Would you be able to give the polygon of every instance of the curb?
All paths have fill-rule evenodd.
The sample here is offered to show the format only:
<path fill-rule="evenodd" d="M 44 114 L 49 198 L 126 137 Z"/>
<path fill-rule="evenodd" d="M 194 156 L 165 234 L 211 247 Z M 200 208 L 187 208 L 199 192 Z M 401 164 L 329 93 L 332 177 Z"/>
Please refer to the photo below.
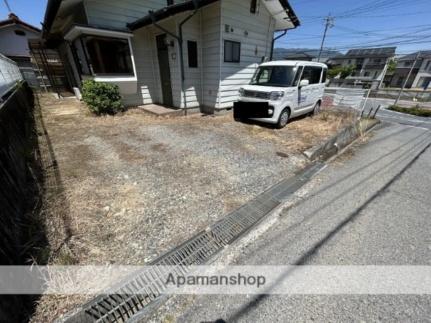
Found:
<path fill-rule="evenodd" d="M 334 136 L 319 146 L 313 147 L 307 150 L 303 153 L 309 160 L 314 161 L 318 159 L 321 160 L 327 160 L 340 152 L 344 148 L 350 144 L 361 136 L 369 131 L 381 122 L 376 119 L 362 119 L 357 121 L 353 124 L 346 127 L 340 131 Z"/>

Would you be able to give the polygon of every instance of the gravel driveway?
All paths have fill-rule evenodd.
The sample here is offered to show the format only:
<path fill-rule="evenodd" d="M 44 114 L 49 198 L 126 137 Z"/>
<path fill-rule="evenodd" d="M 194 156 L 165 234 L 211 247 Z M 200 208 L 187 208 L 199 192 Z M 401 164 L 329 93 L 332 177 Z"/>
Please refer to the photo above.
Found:
<path fill-rule="evenodd" d="M 41 152 L 52 151 L 46 172 L 47 199 L 44 211 L 52 264 L 127 264 L 140 265 L 149 261 L 195 234 L 277 182 L 306 166 L 307 161 L 301 152 L 323 141 L 352 120 L 353 116 L 345 112 L 325 110 L 317 117 L 292 120 L 285 129 L 279 130 L 259 125 L 234 122 L 231 114 L 220 116 L 205 116 L 197 114 L 186 117 L 159 118 L 149 115 L 138 109 L 133 109 L 121 115 L 101 117 L 92 116 L 83 105 L 74 99 L 57 100 L 49 94 L 39 95 L 41 119 L 45 129 L 39 129 Z M 43 296 L 32 321 L 50 321 L 83 302 L 85 297 Z M 50 143 L 52 149 L 44 148 L 44 143 Z M 58 165 L 53 173 L 52 165 Z"/>
<path fill-rule="evenodd" d="M 80 103 L 73 99 L 57 100 L 46 94 L 40 98 L 43 117 L 58 165 L 65 198 L 60 200 L 57 207 L 66 209 L 71 237 L 68 243 L 70 253 L 68 257 L 81 264 L 119 263 L 124 264 L 142 264 L 146 262 L 191 236 L 280 180 L 305 166 L 307 162 L 301 152 L 327 138 L 351 119 L 349 115 L 326 111 L 318 117 L 293 120 L 283 131 L 257 125 L 237 123 L 232 120 L 231 114 L 216 117 L 197 114 L 186 117 L 156 118 L 136 109 L 119 116 L 97 117 L 90 115 Z"/>

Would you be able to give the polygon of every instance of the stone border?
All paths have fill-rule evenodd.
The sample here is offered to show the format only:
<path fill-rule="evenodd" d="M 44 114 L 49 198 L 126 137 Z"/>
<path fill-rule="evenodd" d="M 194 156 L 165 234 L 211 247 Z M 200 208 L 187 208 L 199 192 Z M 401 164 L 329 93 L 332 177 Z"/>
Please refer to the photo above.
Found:
<path fill-rule="evenodd" d="M 313 161 L 318 159 L 322 160 L 326 160 L 333 156 L 337 154 L 344 148 L 351 143 L 364 134 L 369 131 L 375 126 L 381 122 L 376 119 L 362 119 L 357 121 L 353 124 L 346 127 L 339 132 L 324 143 L 320 145 L 310 148 L 302 153 L 309 159 Z"/>

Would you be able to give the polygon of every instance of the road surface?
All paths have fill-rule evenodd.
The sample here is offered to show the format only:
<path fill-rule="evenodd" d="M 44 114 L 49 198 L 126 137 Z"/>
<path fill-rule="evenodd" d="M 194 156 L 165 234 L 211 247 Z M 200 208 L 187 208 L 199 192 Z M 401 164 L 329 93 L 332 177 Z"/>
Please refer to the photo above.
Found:
<path fill-rule="evenodd" d="M 260 237 L 243 249 L 233 263 L 237 265 L 288 265 L 292 264 L 313 265 L 431 265 L 431 140 L 430 123 L 420 118 L 399 115 L 382 110 L 379 114 L 381 119 L 397 123 L 383 123 L 366 145 L 356 147 L 352 155 L 333 162 L 309 184 L 310 189 L 299 204 L 281 213 L 279 220 Z M 431 295 L 408 295 L 264 296 L 221 296 L 199 296 L 188 306 L 175 315 L 179 322 L 277 322 L 351 322 L 375 321 L 398 322 L 431 322 Z"/>
<path fill-rule="evenodd" d="M 398 112 L 385 109 L 394 103 L 394 100 L 389 99 L 371 98 L 366 101 L 365 111 L 366 115 L 371 109 L 376 109 L 381 104 L 381 110 L 377 113 L 378 118 L 384 121 L 392 122 L 409 125 L 417 127 L 422 127 L 431 130 L 431 118 L 423 117 L 419 117 Z M 404 101 L 403 106 L 408 105 L 404 103 L 409 101 Z"/>

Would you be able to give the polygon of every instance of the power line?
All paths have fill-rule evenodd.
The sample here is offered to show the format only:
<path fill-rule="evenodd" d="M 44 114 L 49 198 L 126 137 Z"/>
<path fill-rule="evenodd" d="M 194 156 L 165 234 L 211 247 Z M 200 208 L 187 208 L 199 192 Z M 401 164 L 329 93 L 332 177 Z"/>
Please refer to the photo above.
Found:
<path fill-rule="evenodd" d="M 12 11 L 9 5 L 8 0 L 4 0 L 4 2 L 7 8 L 9 13 L 13 12 Z"/>

